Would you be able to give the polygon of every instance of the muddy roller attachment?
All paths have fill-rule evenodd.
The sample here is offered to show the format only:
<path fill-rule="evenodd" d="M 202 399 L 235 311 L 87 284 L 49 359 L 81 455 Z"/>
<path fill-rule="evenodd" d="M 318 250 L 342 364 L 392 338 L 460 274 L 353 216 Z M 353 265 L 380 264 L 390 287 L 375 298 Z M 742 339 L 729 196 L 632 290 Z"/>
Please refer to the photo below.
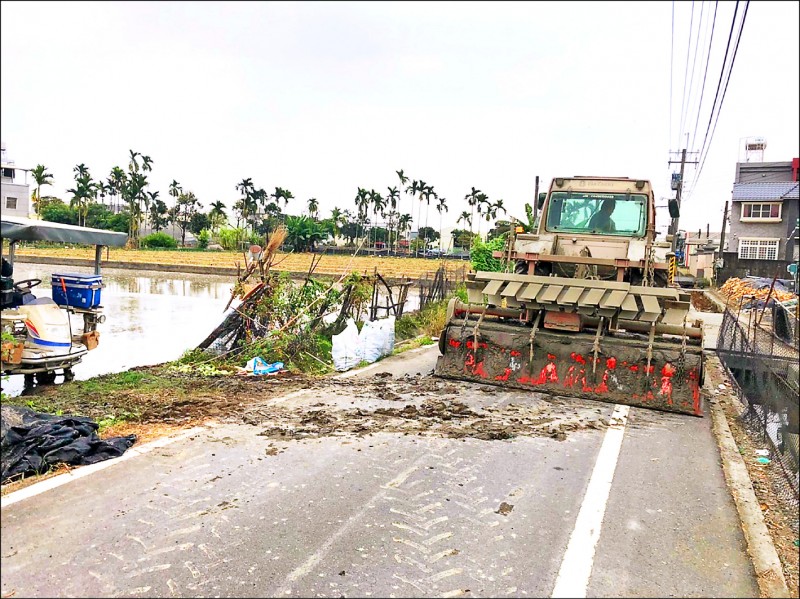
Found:
<path fill-rule="evenodd" d="M 569 397 L 576 397 L 702 416 L 703 412 L 700 390 L 703 377 L 702 325 L 687 322 L 689 303 L 677 289 L 632 286 L 628 283 L 564 278 L 479 272 L 467 283 L 469 304 L 453 298 L 448 307 L 448 322 L 439 339 L 440 356 L 435 369 L 436 376 L 475 381 Z"/>

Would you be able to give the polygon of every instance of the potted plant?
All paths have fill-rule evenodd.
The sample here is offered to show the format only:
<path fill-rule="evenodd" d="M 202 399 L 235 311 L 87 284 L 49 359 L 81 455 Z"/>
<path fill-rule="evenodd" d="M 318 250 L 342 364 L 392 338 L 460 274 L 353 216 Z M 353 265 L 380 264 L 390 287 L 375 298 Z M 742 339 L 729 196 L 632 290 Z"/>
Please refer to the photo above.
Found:
<path fill-rule="evenodd" d="M 19 341 L 11 334 L 5 331 L 3 331 L 1 335 L 0 356 L 0 361 L 11 364 L 18 364 L 21 362 L 24 345 L 24 341 Z"/>

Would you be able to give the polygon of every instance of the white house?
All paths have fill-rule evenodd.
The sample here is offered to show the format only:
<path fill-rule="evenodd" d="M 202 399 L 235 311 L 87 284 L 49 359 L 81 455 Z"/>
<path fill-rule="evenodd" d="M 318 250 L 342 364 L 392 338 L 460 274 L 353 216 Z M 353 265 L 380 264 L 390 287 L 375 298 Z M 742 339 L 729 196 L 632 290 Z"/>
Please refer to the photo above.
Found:
<path fill-rule="evenodd" d="M 0 197 L 2 212 L 5 215 L 21 216 L 27 218 L 30 213 L 30 188 L 27 181 L 27 174 L 29 169 L 18 168 L 13 161 L 7 159 L 6 146 L 3 141 L 0 145 Z M 23 182 L 19 181 L 18 171 L 23 171 Z"/>

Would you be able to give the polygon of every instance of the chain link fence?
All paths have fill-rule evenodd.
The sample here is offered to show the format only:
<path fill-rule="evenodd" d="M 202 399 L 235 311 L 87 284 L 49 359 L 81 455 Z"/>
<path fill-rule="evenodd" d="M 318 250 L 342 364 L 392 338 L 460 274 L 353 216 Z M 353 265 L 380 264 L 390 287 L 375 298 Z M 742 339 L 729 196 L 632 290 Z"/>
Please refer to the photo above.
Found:
<path fill-rule="evenodd" d="M 781 472 L 779 493 L 797 509 L 800 504 L 798 500 L 800 450 L 798 441 L 800 431 L 798 423 L 798 339 L 797 312 L 774 302 L 771 307 L 754 306 L 750 309 L 735 311 L 726 308 L 717 341 L 717 355 L 730 372 L 740 400 L 745 408 L 740 416 L 745 428 L 752 437 L 761 441 L 769 451 L 769 459 L 779 467 Z"/>

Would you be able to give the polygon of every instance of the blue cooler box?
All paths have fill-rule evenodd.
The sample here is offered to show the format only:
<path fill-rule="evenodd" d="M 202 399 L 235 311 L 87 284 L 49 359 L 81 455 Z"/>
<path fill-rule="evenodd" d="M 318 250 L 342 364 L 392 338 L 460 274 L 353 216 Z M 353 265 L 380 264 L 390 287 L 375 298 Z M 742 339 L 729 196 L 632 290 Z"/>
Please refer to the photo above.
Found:
<path fill-rule="evenodd" d="M 56 304 L 85 309 L 99 307 L 101 300 L 102 276 L 98 275 L 58 273 L 53 273 L 51 282 L 52 288 L 52 297 Z"/>

